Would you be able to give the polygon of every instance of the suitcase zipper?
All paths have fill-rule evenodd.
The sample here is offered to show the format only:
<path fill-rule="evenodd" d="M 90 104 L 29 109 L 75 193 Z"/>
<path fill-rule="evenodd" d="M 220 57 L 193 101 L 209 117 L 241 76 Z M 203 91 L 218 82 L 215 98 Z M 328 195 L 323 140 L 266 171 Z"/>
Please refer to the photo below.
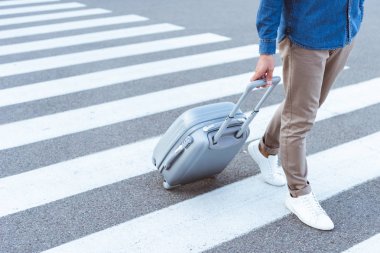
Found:
<path fill-rule="evenodd" d="M 191 136 L 187 136 L 184 140 L 177 148 L 174 152 L 173 156 L 172 157 L 168 159 L 167 163 L 162 168 L 160 172 L 161 172 L 164 170 L 169 170 L 174 163 L 180 156 L 184 151 L 186 149 L 193 143 L 193 137 Z"/>

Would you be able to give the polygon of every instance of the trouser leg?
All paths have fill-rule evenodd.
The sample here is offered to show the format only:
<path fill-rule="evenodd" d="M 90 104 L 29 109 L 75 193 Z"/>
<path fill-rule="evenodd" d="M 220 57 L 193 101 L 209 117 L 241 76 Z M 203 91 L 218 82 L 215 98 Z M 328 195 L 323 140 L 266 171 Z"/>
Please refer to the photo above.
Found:
<path fill-rule="evenodd" d="M 313 126 L 319 105 L 319 101 L 322 87 L 324 73 L 327 59 L 329 55 L 327 50 L 308 50 L 297 46 L 288 41 L 288 51 L 283 55 L 283 60 L 285 99 L 281 116 L 280 137 L 280 152 L 281 160 L 287 180 L 289 190 L 292 196 L 296 197 L 310 193 L 311 188 L 307 179 L 308 171 L 306 157 L 306 135 Z"/>
<path fill-rule="evenodd" d="M 353 44 L 334 51 L 324 50 L 309 50 L 293 45 L 287 38 L 280 43 L 279 47 L 283 62 L 283 77 L 285 94 L 285 98 L 276 111 L 267 127 L 266 131 L 261 139 L 260 144 L 269 154 L 277 154 L 280 147 L 280 153 L 282 164 L 287 178 L 289 190 L 293 196 L 298 196 L 306 194 L 310 192 L 311 188 L 307 179 L 308 168 L 306 158 L 306 135 L 310 130 L 314 123 L 318 108 L 322 105 L 326 98 L 330 89 L 338 75 L 344 67 Z"/>

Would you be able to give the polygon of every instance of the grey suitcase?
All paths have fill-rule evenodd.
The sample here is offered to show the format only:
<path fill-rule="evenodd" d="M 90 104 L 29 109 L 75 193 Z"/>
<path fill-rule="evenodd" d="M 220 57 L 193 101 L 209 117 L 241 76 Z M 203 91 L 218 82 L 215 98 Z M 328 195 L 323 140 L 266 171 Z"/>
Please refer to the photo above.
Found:
<path fill-rule="evenodd" d="M 259 80 L 248 84 L 244 92 L 236 104 L 229 102 L 223 102 L 210 104 L 193 108 L 182 113 L 171 125 L 160 139 L 154 149 L 152 159 L 153 164 L 164 177 L 163 185 L 165 189 L 171 189 L 177 186 L 193 182 L 197 180 L 213 176 L 222 172 L 223 170 L 240 150 L 246 141 L 250 133 L 248 126 L 258 112 L 263 103 L 280 81 L 280 77 L 273 77 L 273 85 L 269 87 L 247 119 L 246 115 L 240 110 L 240 106 L 252 90 L 265 84 L 265 81 Z"/>

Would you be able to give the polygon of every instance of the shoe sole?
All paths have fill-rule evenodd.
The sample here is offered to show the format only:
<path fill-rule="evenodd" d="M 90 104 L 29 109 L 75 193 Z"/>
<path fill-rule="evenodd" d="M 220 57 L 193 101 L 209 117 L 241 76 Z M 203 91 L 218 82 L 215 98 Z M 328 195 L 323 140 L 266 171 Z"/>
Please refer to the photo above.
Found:
<path fill-rule="evenodd" d="M 286 208 L 292 213 L 302 222 L 310 227 L 314 228 L 315 229 L 326 231 L 329 231 L 333 229 L 334 227 L 330 229 L 318 228 L 313 226 L 301 218 L 294 210 L 291 206 L 292 205 L 288 204 L 288 202 L 286 199 L 285 204 Z"/>

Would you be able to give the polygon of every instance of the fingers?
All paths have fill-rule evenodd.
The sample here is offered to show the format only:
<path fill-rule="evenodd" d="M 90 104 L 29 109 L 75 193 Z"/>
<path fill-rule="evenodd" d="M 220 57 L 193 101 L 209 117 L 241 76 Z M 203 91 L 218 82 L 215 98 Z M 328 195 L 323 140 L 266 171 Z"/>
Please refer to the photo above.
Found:
<path fill-rule="evenodd" d="M 256 81 L 254 80 L 262 79 L 265 75 L 266 70 L 264 69 L 257 69 L 253 76 L 250 79 L 251 82 Z"/>
<path fill-rule="evenodd" d="M 272 85 L 272 80 L 274 68 L 274 59 L 272 55 L 261 55 L 258 61 L 256 66 L 256 70 L 252 77 L 250 79 L 251 82 L 260 79 L 264 79 L 266 80 L 266 84 L 261 86 L 261 87 L 265 88 Z"/>
<path fill-rule="evenodd" d="M 250 81 L 252 82 L 260 79 L 266 79 L 266 75 L 267 71 L 264 69 L 265 70 L 260 70 L 255 72 L 255 74 L 251 77 Z M 266 84 L 264 85 L 256 87 L 258 88 L 266 88 L 271 85 Z"/>

